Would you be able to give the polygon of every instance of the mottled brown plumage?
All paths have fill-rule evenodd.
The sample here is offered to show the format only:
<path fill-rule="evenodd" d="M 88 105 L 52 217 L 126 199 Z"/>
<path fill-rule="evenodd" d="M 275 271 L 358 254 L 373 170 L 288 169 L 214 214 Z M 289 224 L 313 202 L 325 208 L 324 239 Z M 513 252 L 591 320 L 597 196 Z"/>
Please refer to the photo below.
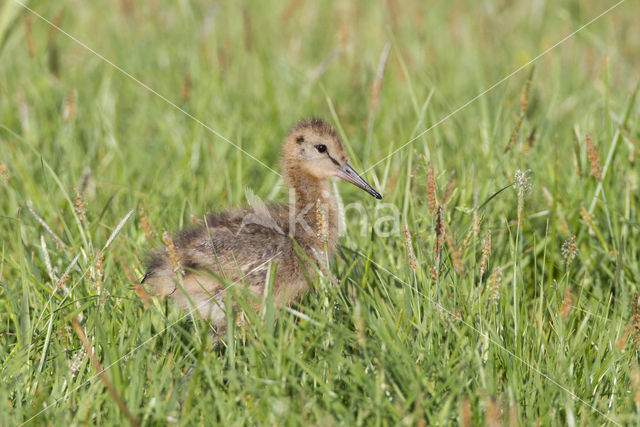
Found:
<path fill-rule="evenodd" d="M 337 244 L 340 220 L 338 209 L 327 179 L 333 177 L 339 177 L 355 184 L 377 198 L 382 198 L 350 166 L 339 136 L 328 123 L 317 119 L 306 119 L 297 123 L 285 139 L 282 151 L 282 172 L 291 191 L 290 204 L 263 204 L 258 197 L 248 194 L 250 207 L 208 215 L 205 220 L 177 234 L 173 241 L 174 249 L 163 248 L 151 253 L 147 260 L 147 270 L 143 282 L 148 292 L 158 296 L 167 296 L 184 309 L 197 309 L 208 319 L 218 334 L 224 330 L 226 323 L 225 293 L 233 286 L 255 297 L 251 303 L 257 308 L 263 297 L 267 275 L 271 263 L 277 264 L 272 297 L 277 305 L 289 304 L 308 290 L 306 277 L 313 277 L 314 264 L 327 251 L 332 254 Z"/>

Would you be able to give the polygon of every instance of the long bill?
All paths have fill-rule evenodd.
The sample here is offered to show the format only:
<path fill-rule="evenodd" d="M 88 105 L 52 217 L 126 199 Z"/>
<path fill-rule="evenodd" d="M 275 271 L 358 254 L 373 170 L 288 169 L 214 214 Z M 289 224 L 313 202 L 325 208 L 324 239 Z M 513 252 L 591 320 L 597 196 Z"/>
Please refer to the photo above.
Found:
<path fill-rule="evenodd" d="M 336 176 L 349 182 L 366 191 L 374 197 L 378 199 L 382 199 L 382 195 L 375 190 L 356 172 L 348 162 L 347 162 L 337 171 Z"/>

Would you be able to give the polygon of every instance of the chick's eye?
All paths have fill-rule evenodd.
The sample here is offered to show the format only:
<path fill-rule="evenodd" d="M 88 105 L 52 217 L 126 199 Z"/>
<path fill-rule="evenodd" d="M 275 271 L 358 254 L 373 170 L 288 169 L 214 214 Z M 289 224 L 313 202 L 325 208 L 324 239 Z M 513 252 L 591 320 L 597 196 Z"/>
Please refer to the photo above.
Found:
<path fill-rule="evenodd" d="M 324 153 L 326 150 L 326 146 L 321 144 L 322 145 L 316 145 L 315 148 L 319 151 L 317 152 Z"/>

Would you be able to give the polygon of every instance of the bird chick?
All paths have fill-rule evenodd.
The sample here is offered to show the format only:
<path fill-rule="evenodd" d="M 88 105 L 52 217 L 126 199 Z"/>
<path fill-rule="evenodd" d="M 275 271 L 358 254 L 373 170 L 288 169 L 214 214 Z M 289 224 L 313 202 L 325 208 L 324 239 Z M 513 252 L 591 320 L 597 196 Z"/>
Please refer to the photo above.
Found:
<path fill-rule="evenodd" d="M 319 119 L 305 119 L 295 124 L 283 142 L 281 167 L 291 195 L 289 204 L 266 204 L 251 194 L 249 207 L 210 214 L 202 221 L 178 233 L 169 246 L 152 252 L 146 260 L 147 271 L 142 282 L 148 293 L 158 296 L 167 296 L 183 309 L 195 308 L 207 319 L 218 336 L 224 332 L 229 309 L 226 305 L 225 293 L 233 287 L 240 287 L 254 297 L 251 303 L 257 310 L 265 289 L 267 274 L 272 263 L 276 264 L 272 298 L 277 306 L 290 304 L 309 289 L 306 277 L 313 277 L 320 255 L 326 251 L 330 255 L 336 249 L 340 219 L 336 201 L 329 187 L 328 178 L 338 177 L 354 184 L 378 199 L 382 197 L 350 166 L 341 139 L 331 125 Z"/>

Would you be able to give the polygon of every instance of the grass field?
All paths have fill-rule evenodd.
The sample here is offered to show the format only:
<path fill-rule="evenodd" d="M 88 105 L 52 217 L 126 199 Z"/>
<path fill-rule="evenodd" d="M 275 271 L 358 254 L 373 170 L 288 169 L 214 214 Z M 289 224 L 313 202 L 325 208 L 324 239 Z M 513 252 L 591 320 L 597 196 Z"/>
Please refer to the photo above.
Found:
<path fill-rule="evenodd" d="M 636 99 L 640 77 L 640 4 L 626 0 L 603 15 L 616 1 L 461 1 L 311 2 L 101 1 L 29 1 L 28 10 L 14 0 L 4 0 L 0 12 L 0 425 L 107 425 L 127 422 L 120 400 L 139 424 L 314 425 L 480 425 L 640 425 L 640 313 L 636 305 L 640 272 L 640 100 Z M 384 195 L 383 204 L 347 184 L 338 183 L 344 203 L 362 202 L 367 220 L 353 210 L 347 211 L 347 230 L 329 270 L 340 285 L 319 274 L 312 293 L 273 320 L 272 307 L 259 313 L 247 312 L 248 326 L 229 330 L 226 346 L 214 350 L 206 322 L 158 299 L 145 303 L 133 286 L 144 273 L 142 262 L 148 249 L 162 245 L 163 230 L 172 232 L 208 211 L 244 204 L 246 187 L 264 199 L 287 200 L 278 172 L 280 141 L 292 123 L 311 114 L 332 121 L 343 137 L 355 168 Z M 81 341 L 85 337 L 105 375 L 100 378 Z"/>

